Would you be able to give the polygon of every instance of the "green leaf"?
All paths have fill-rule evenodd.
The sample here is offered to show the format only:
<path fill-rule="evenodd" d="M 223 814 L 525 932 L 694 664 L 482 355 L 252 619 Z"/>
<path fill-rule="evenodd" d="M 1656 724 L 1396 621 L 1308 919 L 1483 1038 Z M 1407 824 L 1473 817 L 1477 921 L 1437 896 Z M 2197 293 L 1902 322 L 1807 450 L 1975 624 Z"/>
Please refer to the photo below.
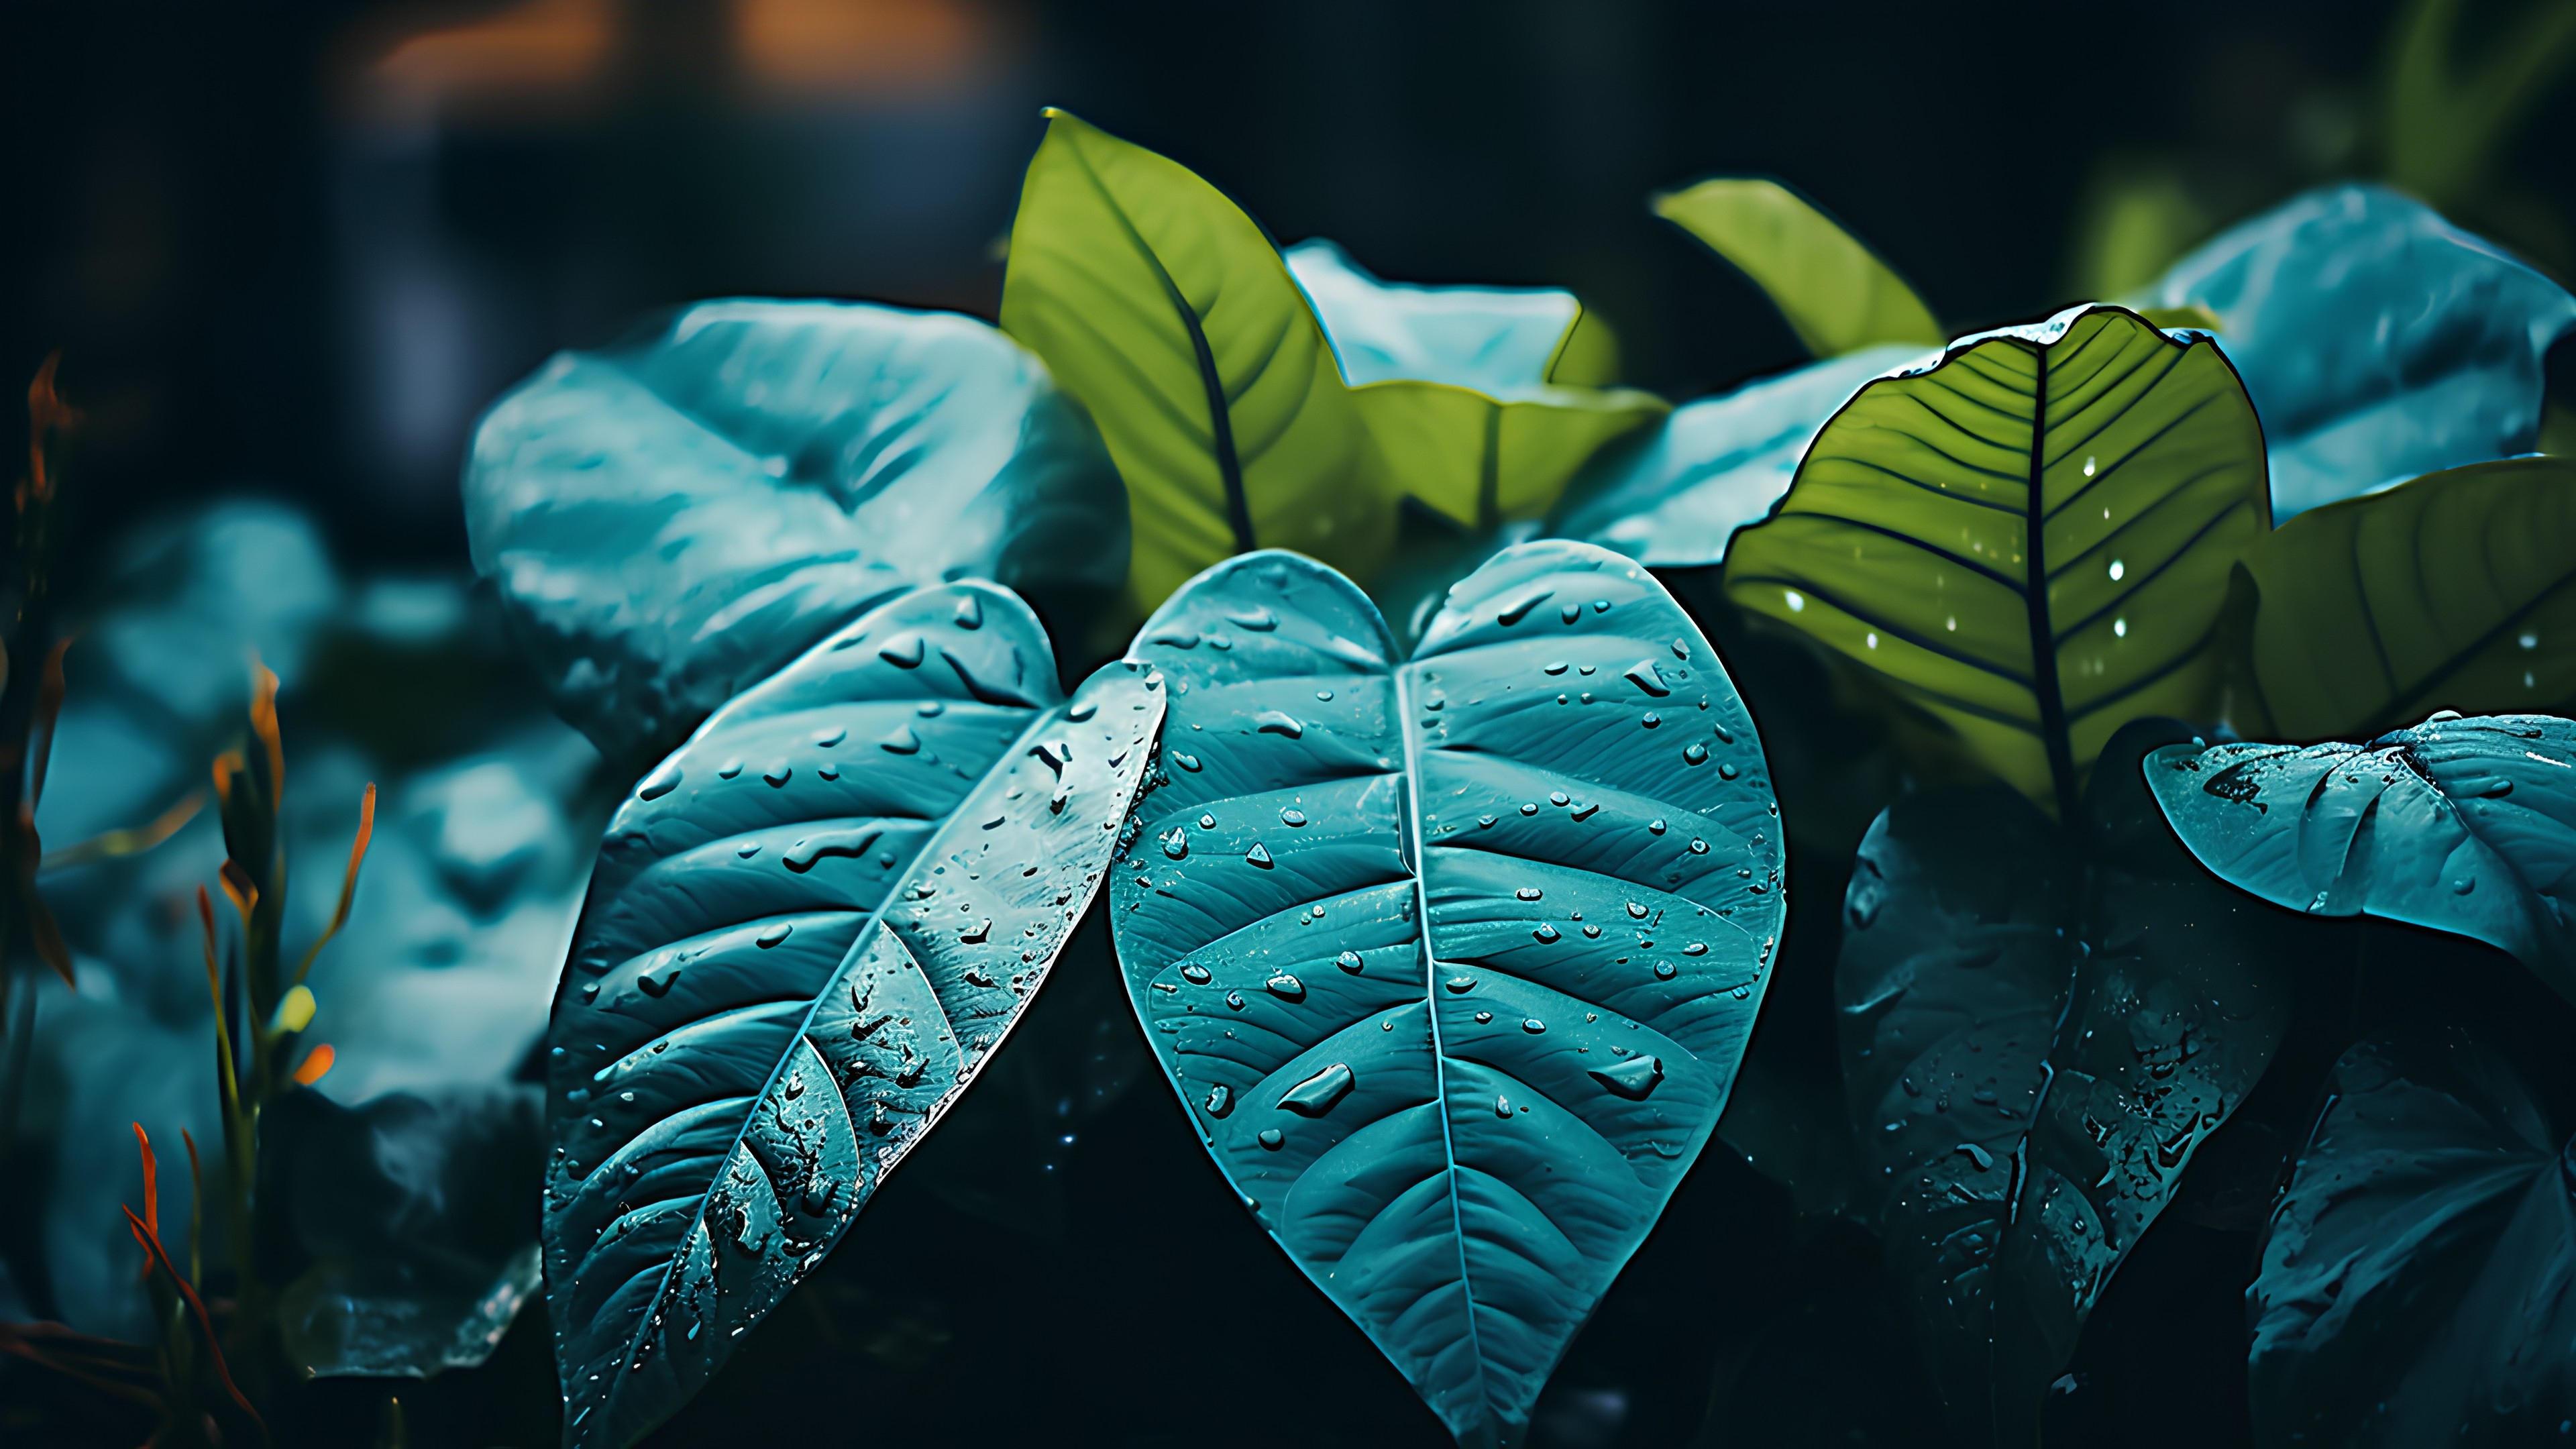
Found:
<path fill-rule="evenodd" d="M 1719 253 L 1763 290 L 1814 357 L 1827 358 L 1890 342 L 1938 347 L 1947 337 L 1928 307 L 1886 263 L 1821 210 L 1784 185 L 1759 178 L 1724 177 L 1651 197 L 1650 208 Z"/>
<path fill-rule="evenodd" d="M 535 1088 L 497 1086 L 422 1094 L 397 1091 L 348 1108 L 311 1089 L 293 1089 L 262 1109 L 260 1129 L 262 1200 L 284 1203 L 282 1211 L 263 1215 L 263 1273 L 286 1279 L 278 1298 L 283 1346 L 294 1365 L 315 1376 L 425 1377 L 484 1363 L 539 1285 L 538 1212 L 544 1173 L 543 1107 Z"/>
<path fill-rule="evenodd" d="M 1113 920 L 1124 976 L 1149 1040 L 1220 1169 L 1289 1257 L 1374 1340 L 1463 1443 L 1516 1443 L 1549 1373 L 1711 1135 L 1758 1009 L 1783 920 L 1781 832 L 1753 725 L 1704 638 L 1641 566 L 1587 545 L 1547 541 L 1509 548 L 1453 590 L 1410 663 L 1399 664 L 1378 612 L 1340 576 L 1295 555 L 1265 553 L 1228 561 L 1178 592 L 1142 631 L 1132 655 L 1170 678 L 1170 716 L 1153 786 L 1136 809 L 1136 848 L 1112 881 Z"/>
<path fill-rule="evenodd" d="M 2576 325 L 2576 296 L 2491 242 L 2462 231 L 2416 199 L 2379 186 L 2344 184 L 2307 193 L 2224 232 L 2175 264 L 2138 302 L 2148 310 L 2198 307 L 2217 317 L 2222 349 L 2240 374 L 2265 427 L 2273 515 L 2277 520 L 2421 474 L 2529 451 L 2535 445 L 2544 402 L 2544 355 Z"/>
<path fill-rule="evenodd" d="M 2194 1150 L 2234 1112 L 2262 1074 L 2287 1027 L 2289 1002 L 2272 912 L 2207 879 L 2158 822 L 2133 763 L 2143 748 L 2179 732 L 2170 722 L 2140 721 L 2113 742 L 2086 798 L 2081 831 L 2071 837 L 2000 785 L 1909 794 L 1883 814 L 1861 846 L 1847 897 L 1836 991 L 1863 1181 L 1881 1185 L 1874 1215 L 1931 1374 L 1957 1427 L 1983 1442 L 2031 1444 L 2046 1386 L 2070 1359 L 2084 1322 L 2132 1248 L 2169 1203 Z"/>
<path fill-rule="evenodd" d="M 1113 664 L 1062 706 L 1046 637 L 1027 608 L 1005 590 L 970 582 L 918 590 L 868 614 L 723 709 L 643 782 L 610 822 L 549 1029 L 549 1099 L 554 1150 L 547 1183 L 547 1276 L 571 1445 L 622 1446 L 643 1435 L 715 1373 L 738 1341 L 831 1249 L 878 1187 L 976 1078 L 1041 983 L 1098 885 L 1161 719 L 1162 695 L 1133 669 Z"/>
<path fill-rule="evenodd" d="M 2230 571 L 2242 550 L 2267 531 L 2261 430 L 2233 372 L 2207 337 L 2170 337 L 2123 309 L 2079 306 L 2043 323 L 1960 339 L 1928 370 L 1869 383 L 1823 428 L 1772 518 L 1737 535 L 1726 565 L 1726 592 L 1739 606 L 1800 629 L 1853 661 L 1951 730 L 1981 764 L 2050 810 L 2073 798 L 2100 747 L 2125 721 L 2157 714 L 2203 719 L 2213 712 L 2220 661 L 2214 644 Z"/>
<path fill-rule="evenodd" d="M 2430 475 L 2388 491 L 2303 513 L 2264 539 L 2245 559 L 2260 598 L 2252 638 L 2253 669 L 2273 734 L 2303 740 L 2376 735 L 2441 708 L 2466 714 L 2566 710 L 2576 703 L 2576 459 L 2536 457 L 2493 462 Z"/>
<path fill-rule="evenodd" d="M 1573 385 L 1558 373 L 1615 370 L 1615 344 L 1569 292 L 1534 288 L 1428 287 L 1381 282 L 1328 241 L 1313 240 L 1288 249 L 1284 259 L 1316 309 L 1377 450 L 1386 495 L 1408 493 L 1471 529 L 1544 514 L 1574 475 L 1605 443 L 1652 423 L 1669 406 L 1647 392 Z"/>
<path fill-rule="evenodd" d="M 2200 862 L 2228 882 L 2274 903 L 2322 917 L 2366 914 L 2472 937 L 2512 953 L 2562 995 L 2576 997 L 2576 722 L 2542 715 L 2437 716 L 2421 725 L 2354 744 L 2170 746 L 2148 759 L 2148 780 L 2172 827 Z"/>
<path fill-rule="evenodd" d="M 1042 597 L 1070 589 L 1106 596 L 1125 582 L 1127 502 L 1095 427 L 1028 353 L 988 325 L 963 316 L 844 304 L 737 299 L 697 303 L 607 351 L 561 353 L 497 402 L 478 425 L 462 484 L 475 567 L 491 580 L 560 712 L 614 760 L 638 767 L 667 750 L 734 692 L 774 672 L 843 622 L 912 587 L 975 575 Z"/>
<path fill-rule="evenodd" d="M 1577 475 L 1548 526 L 1549 534 L 1597 543 L 1657 568 L 1695 568 L 1720 563 L 1736 530 L 1761 521 L 1788 490 L 1813 438 L 1865 382 L 1927 358 L 1919 345 L 1889 344 L 1821 361 L 1677 408 L 1658 426 L 1605 448 Z"/>
<path fill-rule="evenodd" d="M 1042 356 L 1058 381 L 1089 407 L 1127 484 L 1135 527 L 1130 593 L 1147 610 L 1198 570 L 1230 554 L 1267 546 L 1294 548 L 1359 572 L 1374 568 L 1393 536 L 1392 499 L 1379 494 L 1369 436 L 1320 326 L 1278 253 L 1251 218 L 1188 169 L 1050 107 L 1048 130 L 1028 169 L 1012 233 L 1000 314 L 1003 329 Z"/>
<path fill-rule="evenodd" d="M 2457 1027 L 2404 1031 L 2357 1044 L 2338 1061 L 2321 1089 L 2325 1105 L 2278 1205 L 2247 1302 L 2253 1330 L 2248 1366 L 2255 1437 L 2263 1445 L 2330 1444 L 2376 1449 L 2437 1443 L 2538 1443 L 2558 1438 L 2571 1407 L 2567 1346 L 2576 1335 L 2576 1223 L 2569 1210 L 2567 1175 L 2576 1166 L 2511 1068 Z"/>

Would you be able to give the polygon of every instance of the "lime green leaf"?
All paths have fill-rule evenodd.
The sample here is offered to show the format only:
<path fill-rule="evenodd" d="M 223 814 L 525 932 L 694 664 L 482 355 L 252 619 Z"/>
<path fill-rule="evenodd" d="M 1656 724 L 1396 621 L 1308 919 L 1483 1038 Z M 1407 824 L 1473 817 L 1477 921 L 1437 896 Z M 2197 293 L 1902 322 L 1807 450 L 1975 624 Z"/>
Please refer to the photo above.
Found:
<path fill-rule="evenodd" d="M 1659 397 L 1631 390 L 1560 385 L 1559 371 L 1593 374 L 1615 368 L 1615 347 L 1604 328 L 1584 326 L 1585 311 L 1574 295 L 1557 289 L 1414 286 L 1381 282 L 1328 241 L 1313 240 L 1287 250 L 1285 261 L 1318 312 L 1385 470 L 1380 492 L 1410 494 L 1469 528 L 1544 514 L 1576 472 L 1607 442 L 1649 424 L 1670 409 Z"/>
<path fill-rule="evenodd" d="M 2375 735 L 2444 708 L 2466 713 L 2565 712 L 2576 702 L 2576 459 L 2530 456 L 2430 474 L 2394 489 L 2306 512 L 2263 540 L 2245 560 L 2261 596 L 2253 633 L 2253 667 L 2275 735 L 2302 740 Z"/>
<path fill-rule="evenodd" d="M 1777 182 L 1753 178 L 1716 178 L 1651 198 L 1652 209 L 1710 247 L 1762 288 L 1813 355 L 1826 358 L 1880 343 L 1940 344 L 1946 336 L 1928 307 L 1886 263 L 1812 204 Z"/>
<path fill-rule="evenodd" d="M 1191 575 L 1229 554 L 1267 546 L 1290 547 L 1360 573 L 1376 565 L 1392 538 L 1393 508 L 1372 486 L 1377 474 L 1366 430 L 1306 299 L 1259 227 L 1212 186 L 1179 165 L 1051 108 L 1049 129 L 1028 169 L 1011 239 L 1000 317 L 1005 330 L 1035 352 L 1093 415 L 1128 486 L 1135 531 L 1130 589 L 1140 607 L 1150 608 Z"/>
<path fill-rule="evenodd" d="M 2102 745 L 2124 721 L 2150 715 L 2207 718 L 2220 676 L 2216 634 L 2234 561 L 2268 529 L 2262 436 L 2241 384 L 2209 339 L 2170 337 L 2124 309 L 2088 305 L 2041 323 L 1960 339 L 1930 369 L 1869 383 L 1823 428 L 1772 518 L 1735 536 L 1725 586 L 1737 605 L 1799 628 L 1854 661 L 1953 730 L 1971 755 L 2045 807 L 2069 800 Z"/>

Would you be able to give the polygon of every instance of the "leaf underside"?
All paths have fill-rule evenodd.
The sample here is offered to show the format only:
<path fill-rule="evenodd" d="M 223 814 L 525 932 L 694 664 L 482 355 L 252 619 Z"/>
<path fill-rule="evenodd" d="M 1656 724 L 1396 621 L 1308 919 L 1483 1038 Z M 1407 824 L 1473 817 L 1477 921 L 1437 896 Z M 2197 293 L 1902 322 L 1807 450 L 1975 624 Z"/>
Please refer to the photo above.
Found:
<path fill-rule="evenodd" d="M 2148 760 L 2148 781 L 2176 833 L 2203 865 L 2223 879 L 2272 903 L 2322 917 L 2366 914 L 2472 937 L 2512 953 L 2561 994 L 2576 1000 L 2576 769 L 2576 722 L 2537 714 L 2433 719 L 2366 744 L 2169 746 Z"/>
<path fill-rule="evenodd" d="M 1933 369 L 1868 384 L 1823 428 L 1772 518 L 1735 536 L 1725 586 L 1738 605 L 1801 629 L 1860 665 L 1951 729 L 1980 763 L 2053 812 L 2072 799 L 2097 753 L 2123 722 L 2147 716 L 2208 717 L 2218 685 L 2217 629 L 2234 560 L 2267 529 L 2261 430 L 2232 370 L 2207 338 L 2174 339 L 2122 309 L 2091 306 L 2038 325 L 1958 341 Z"/>
<path fill-rule="evenodd" d="M 665 1418 L 723 1364 L 736 1340 L 823 1258 L 884 1179 L 957 1098 L 1020 1016 L 1097 886 L 1160 719 L 1161 698 L 1136 671 L 1113 665 L 1060 706 L 1047 639 L 1023 603 L 992 585 L 961 583 L 918 590 L 870 613 L 722 710 L 641 785 L 610 823 L 550 1026 L 549 1104 L 555 1146 L 546 1200 L 547 1278 L 571 1445 L 624 1446 Z"/>
<path fill-rule="evenodd" d="M 1711 1134 L 1759 1005 L 1783 918 L 1780 829 L 1754 729 L 1704 638 L 1642 567 L 1584 544 L 1515 546 L 1454 589 L 1412 662 L 1398 666 L 1385 624 L 1348 581 L 1291 554 L 1229 560 L 1174 596 L 1141 633 L 1134 655 L 1171 679 L 1171 716 L 1132 854 L 1113 874 L 1113 923 L 1127 984 L 1150 1041 L 1218 1165 L 1289 1257 L 1371 1336 L 1463 1443 L 1515 1442 L 1551 1369 Z"/>
<path fill-rule="evenodd" d="M 2428 475 L 2391 490 L 2305 512 L 2263 540 L 2245 562 L 2261 596 L 2253 636 L 2253 669 L 2274 734 L 2300 740 L 2370 737 L 2444 708 L 2464 714 L 2565 711 L 2576 702 L 2576 459 L 2534 457 L 2504 460 Z"/>

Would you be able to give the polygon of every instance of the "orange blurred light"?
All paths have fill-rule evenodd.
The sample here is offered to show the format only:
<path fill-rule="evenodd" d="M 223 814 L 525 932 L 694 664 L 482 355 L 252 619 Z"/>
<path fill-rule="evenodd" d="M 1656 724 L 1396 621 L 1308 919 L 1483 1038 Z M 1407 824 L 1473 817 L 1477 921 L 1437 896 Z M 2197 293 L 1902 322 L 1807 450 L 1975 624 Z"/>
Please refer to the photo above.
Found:
<path fill-rule="evenodd" d="M 970 77 L 992 40 L 982 11 L 962 0 L 736 0 L 732 7 L 737 60 L 744 83 L 759 95 L 802 100 L 903 98 L 949 90 Z"/>

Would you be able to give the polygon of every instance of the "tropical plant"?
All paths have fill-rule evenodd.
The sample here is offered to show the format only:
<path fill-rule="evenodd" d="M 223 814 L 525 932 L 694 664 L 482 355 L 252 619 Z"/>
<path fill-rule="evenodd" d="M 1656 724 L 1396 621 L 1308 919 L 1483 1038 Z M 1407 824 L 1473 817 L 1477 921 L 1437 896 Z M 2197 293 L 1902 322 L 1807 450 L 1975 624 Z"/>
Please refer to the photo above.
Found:
<path fill-rule="evenodd" d="M 2048 1425 L 2122 1272 L 2169 1212 L 2277 1215 L 2254 1296 L 2254 1424 L 2269 1443 L 2323 1424 L 2552 1423 L 2570 1359 L 2549 1315 L 2458 1331 L 2522 1264 L 2563 1259 L 2563 1225 L 2514 1218 L 2552 1150 L 2538 1110 L 2480 1050 L 2377 1032 L 2347 918 L 2359 912 L 2497 945 L 2576 998 L 2565 897 L 2576 810 L 2576 683 L 2576 474 L 2534 456 L 2546 350 L 2576 325 L 2576 298 L 2393 191 L 2330 187 L 2225 233 L 2141 295 L 1953 338 L 1895 271 L 1783 185 L 1718 177 L 1654 203 L 1768 293 L 1820 361 L 1680 409 L 1621 387 L 1601 322 L 1564 292 L 1381 283 L 1328 241 L 1279 249 L 1235 203 L 1178 165 L 1051 111 L 1011 233 L 999 325 L 861 304 L 704 302 L 604 353 L 560 356 L 486 414 L 464 480 L 475 553 L 566 713 L 635 779 L 604 835 L 546 1038 L 545 1276 L 568 1445 L 629 1445 L 677 1412 L 850 1236 L 892 1173 L 947 1175 L 943 1201 L 1004 1214 L 952 1164 L 1014 1134 L 942 1135 L 988 1075 L 1061 1080 L 1055 1038 L 1017 1030 L 1032 1004 L 1117 977 L 1147 1047 L 1240 1206 L 1466 1444 L 1520 1443 L 1553 1371 L 1712 1137 L 1749 1145 L 1806 1207 L 1865 1225 L 1951 1434 L 2025 1444 Z M 1838 1045 L 1818 1068 L 1755 1032 L 1777 976 L 1830 963 Z M 1787 920 L 1791 859 L 1847 886 L 1840 911 Z M 2366 1314 L 2314 1307 L 2354 1252 Z M 2380 1411 L 2351 1402 L 2374 1373 L 2421 1385 Z M 1819 745 L 1859 718 L 1884 770 Z M 1089 911 L 1106 916 L 1112 955 L 1070 949 Z"/>

